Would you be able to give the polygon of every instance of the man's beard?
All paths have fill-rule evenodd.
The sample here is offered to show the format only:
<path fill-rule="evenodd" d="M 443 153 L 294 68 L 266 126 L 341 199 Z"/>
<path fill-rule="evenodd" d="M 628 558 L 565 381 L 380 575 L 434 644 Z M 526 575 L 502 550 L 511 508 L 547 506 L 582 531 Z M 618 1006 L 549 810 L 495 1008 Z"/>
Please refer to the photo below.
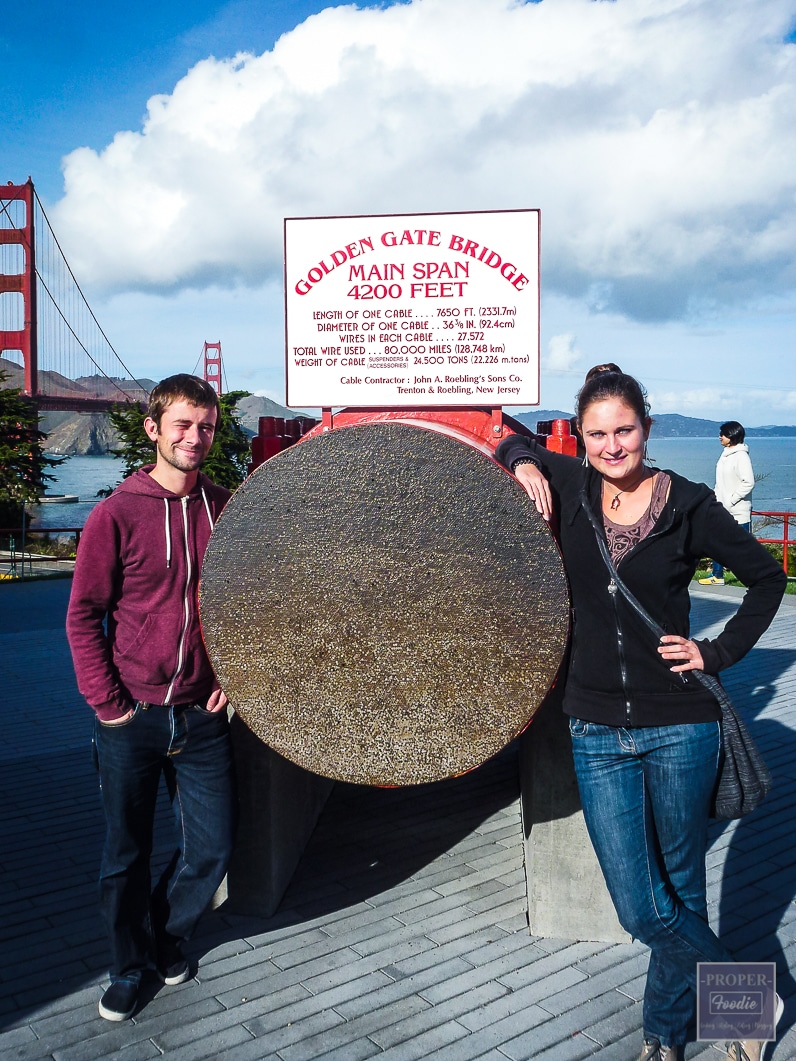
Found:
<path fill-rule="evenodd" d="M 173 447 L 163 445 L 159 437 L 156 444 L 159 454 L 166 463 L 178 470 L 185 472 L 197 471 L 205 461 L 207 455 L 207 451 L 198 451 L 188 454 Z"/>

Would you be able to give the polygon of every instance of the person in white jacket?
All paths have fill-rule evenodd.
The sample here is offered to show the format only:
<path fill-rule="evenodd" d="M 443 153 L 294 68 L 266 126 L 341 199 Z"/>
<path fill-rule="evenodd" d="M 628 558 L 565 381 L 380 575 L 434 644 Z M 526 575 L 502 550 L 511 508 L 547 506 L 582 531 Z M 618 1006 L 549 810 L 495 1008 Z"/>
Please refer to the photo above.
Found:
<path fill-rule="evenodd" d="M 745 429 L 738 421 L 729 421 L 721 425 L 719 437 L 723 451 L 717 463 L 714 492 L 717 499 L 744 529 L 751 531 L 752 492 L 754 485 L 754 475 L 748 447 L 745 443 Z M 713 560 L 711 576 L 698 581 L 704 585 L 724 585 L 724 567 Z"/>

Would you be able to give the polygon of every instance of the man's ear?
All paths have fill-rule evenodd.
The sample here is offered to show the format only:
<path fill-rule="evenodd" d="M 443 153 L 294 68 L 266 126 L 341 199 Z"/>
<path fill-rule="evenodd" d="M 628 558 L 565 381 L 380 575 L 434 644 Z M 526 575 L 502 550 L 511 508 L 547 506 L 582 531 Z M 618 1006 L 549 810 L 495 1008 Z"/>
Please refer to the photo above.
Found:
<path fill-rule="evenodd" d="M 145 432 L 150 440 L 151 441 L 155 442 L 158 436 L 158 426 L 152 418 L 146 417 L 143 424 Z"/>

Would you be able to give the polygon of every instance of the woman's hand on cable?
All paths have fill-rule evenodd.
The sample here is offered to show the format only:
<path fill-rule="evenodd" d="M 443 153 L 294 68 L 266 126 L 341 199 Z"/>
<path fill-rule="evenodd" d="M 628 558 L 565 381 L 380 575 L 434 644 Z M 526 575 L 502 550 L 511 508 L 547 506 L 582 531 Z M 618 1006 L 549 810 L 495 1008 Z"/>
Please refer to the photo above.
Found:
<path fill-rule="evenodd" d="M 518 466 L 513 473 L 517 479 L 532 499 L 538 512 L 548 521 L 552 518 L 553 506 L 549 483 L 540 470 L 533 463 L 526 463 Z"/>
<path fill-rule="evenodd" d="M 704 669 L 704 662 L 699 648 L 693 640 L 689 640 L 677 635 L 664 635 L 660 640 L 658 651 L 665 661 L 675 661 L 676 665 L 670 667 L 671 671 L 675 673 L 700 669 Z"/>

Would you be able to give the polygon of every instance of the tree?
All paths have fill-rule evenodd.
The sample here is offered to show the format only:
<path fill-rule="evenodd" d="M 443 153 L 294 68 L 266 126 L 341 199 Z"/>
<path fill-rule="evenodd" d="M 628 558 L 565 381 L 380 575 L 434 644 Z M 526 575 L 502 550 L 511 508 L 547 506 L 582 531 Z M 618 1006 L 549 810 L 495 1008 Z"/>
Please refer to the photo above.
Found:
<path fill-rule="evenodd" d="M 146 414 L 137 403 L 121 403 L 114 406 L 109 415 L 110 422 L 120 438 L 120 448 L 111 450 L 114 457 L 122 459 L 124 464 L 123 478 L 127 478 L 143 465 L 154 463 L 155 447 L 146 434 L 143 426 Z M 106 496 L 112 492 L 112 486 L 98 492 Z"/>
<path fill-rule="evenodd" d="M 54 480 L 54 476 L 46 474 L 46 469 L 60 465 L 64 459 L 46 457 L 43 449 L 44 433 L 39 430 L 39 417 L 34 401 L 22 394 L 19 388 L 5 388 L 4 384 L 9 375 L 0 368 L 0 527 L 20 527 L 25 504 L 34 502 L 43 494 L 46 482 Z"/>
<path fill-rule="evenodd" d="M 220 412 L 213 443 L 202 470 L 215 482 L 231 490 L 236 489 L 246 476 L 250 457 L 250 440 L 240 423 L 236 408 L 237 402 L 250 393 L 245 391 L 233 391 L 220 396 Z M 118 404 L 110 414 L 110 419 L 121 440 L 120 448 L 112 451 L 114 456 L 123 459 L 125 468 L 123 477 L 127 478 L 141 467 L 154 461 L 155 445 L 147 436 L 143 426 L 146 414 L 137 404 Z"/>
<path fill-rule="evenodd" d="M 235 490 L 246 477 L 251 456 L 251 442 L 240 422 L 236 408 L 238 400 L 248 396 L 250 392 L 242 391 L 232 391 L 220 396 L 220 415 L 213 444 L 204 465 L 203 469 L 214 482 L 231 490 Z"/>

